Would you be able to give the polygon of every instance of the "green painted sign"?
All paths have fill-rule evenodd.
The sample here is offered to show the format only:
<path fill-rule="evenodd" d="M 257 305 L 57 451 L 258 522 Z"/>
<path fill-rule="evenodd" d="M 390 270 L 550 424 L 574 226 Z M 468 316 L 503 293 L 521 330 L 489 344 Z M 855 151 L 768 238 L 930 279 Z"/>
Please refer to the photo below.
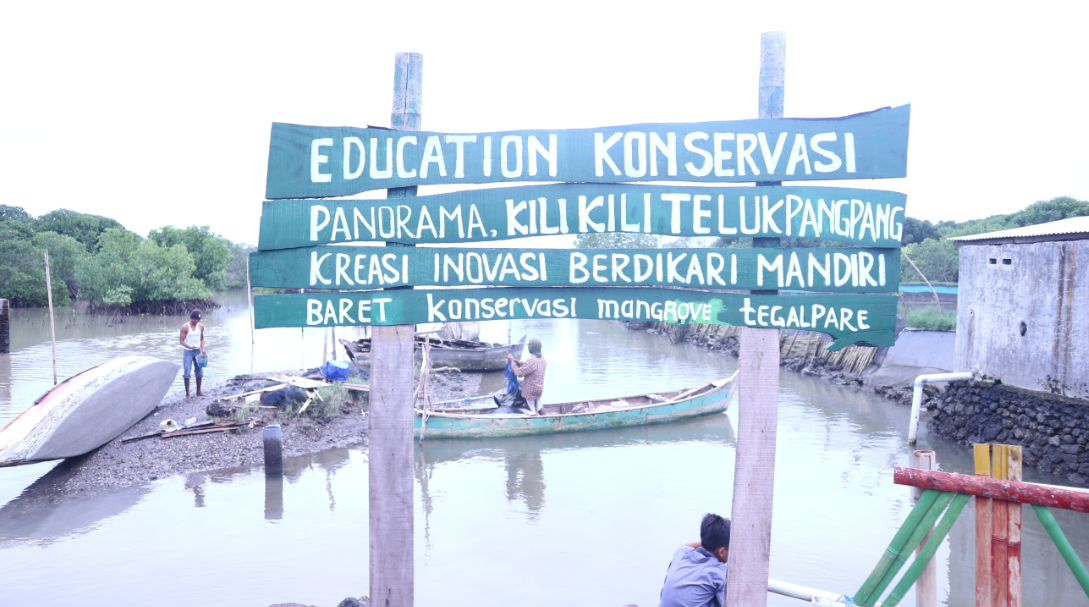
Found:
<path fill-rule="evenodd" d="M 792 237 L 815 238 L 864 246 L 899 248 L 907 196 L 890 191 L 806 186 L 770 186 L 736 187 L 576 184 L 554 184 L 466 191 L 420 197 L 374 200 L 292 200 L 264 202 L 258 248 L 267 250 L 356 241 L 384 241 L 410 244 L 475 242 L 510 239 L 533 235 L 634 232 L 687 237 L 698 236 Z"/>
<path fill-rule="evenodd" d="M 680 124 L 644 124 L 573 130 L 526 130 L 476 134 L 455 134 L 375 128 L 323 127 L 273 123 L 267 171 L 266 197 L 270 199 L 347 196 L 371 190 L 422 185 L 516 182 L 572 182 L 605 183 L 659 181 L 704 182 L 735 182 L 897 178 L 906 176 L 910 105 L 833 119 L 762 119 Z"/>
<path fill-rule="evenodd" d="M 855 342 L 877 346 L 892 346 L 895 341 L 895 324 L 898 298 L 893 295 L 755 295 L 649 288 L 500 288 L 492 289 L 445 289 L 267 295 L 255 297 L 255 328 L 390 325 L 501 319 L 574 318 L 730 325 L 819 331 L 837 338 L 828 349 L 835 350 Z"/>
<path fill-rule="evenodd" d="M 897 292 L 900 269 L 900 249 L 846 248 L 750 249 L 727 248 L 591 249 L 420 248 L 330 245 L 252 253 L 250 257 L 250 279 L 258 287 L 361 290 L 406 286 L 464 286 L 475 285 L 520 287 L 547 286 L 669 286 L 689 288 L 778 289 L 826 292 Z"/>

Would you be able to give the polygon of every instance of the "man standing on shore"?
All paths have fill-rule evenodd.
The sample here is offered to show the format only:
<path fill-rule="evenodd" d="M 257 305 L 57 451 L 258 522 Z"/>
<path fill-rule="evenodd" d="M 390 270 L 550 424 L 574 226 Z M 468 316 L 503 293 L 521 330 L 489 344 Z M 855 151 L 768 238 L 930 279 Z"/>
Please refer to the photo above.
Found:
<path fill-rule="evenodd" d="M 202 317 L 202 310 L 196 309 L 190 313 L 190 320 L 181 327 L 179 341 L 184 349 L 183 364 L 183 379 L 186 395 L 186 399 L 190 399 L 190 372 L 192 367 L 196 380 L 196 397 L 205 397 L 201 390 L 201 386 L 203 375 L 203 368 L 195 362 L 196 357 L 200 354 L 206 354 L 204 336 L 204 326 L 200 321 Z"/>
<path fill-rule="evenodd" d="M 677 549 L 669 566 L 661 594 L 659 607 L 724 607 L 731 524 L 729 520 L 715 514 L 706 514 L 701 522 L 700 541 L 687 544 Z"/>

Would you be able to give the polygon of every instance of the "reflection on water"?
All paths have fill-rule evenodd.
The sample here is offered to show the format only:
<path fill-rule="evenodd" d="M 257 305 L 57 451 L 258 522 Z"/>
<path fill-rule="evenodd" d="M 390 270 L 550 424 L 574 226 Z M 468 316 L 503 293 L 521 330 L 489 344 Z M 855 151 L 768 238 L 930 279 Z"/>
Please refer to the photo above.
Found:
<path fill-rule="evenodd" d="M 730 512 L 737 410 L 725 414 L 670 424 L 594 432 L 473 441 L 427 440 L 415 451 L 418 604 L 452 606 L 655 605 L 668 560 L 679 544 L 695 539 L 704 512 Z M 0 508 L 0 586 L 5 604 L 142 604 L 152 595 L 157 605 L 266 605 L 293 600 L 327 606 L 367 592 L 368 477 L 366 453 L 342 448 L 285 460 L 283 479 L 267 479 L 262 467 L 207 471 L 120 490 L 59 497 L 47 490 L 66 465 L 0 469 L 0 503 L 27 489 Z M 908 410 L 876 397 L 790 373 L 782 374 L 771 572 L 774 578 L 846 593 L 856 590 L 910 510 L 909 490 L 891 483 L 892 467 L 906 463 Z M 686 387 L 729 375 L 737 366 L 733 359 L 606 322 L 586 321 L 515 321 L 512 332 L 541 338 L 549 364 L 545 400 L 586 399 Z M 250 347 L 246 309 L 236 306 L 206 318 L 222 332 L 215 336 L 222 376 L 246 371 L 316 365 L 322 355 L 320 332 L 259 332 L 256 347 Z M 1089 605 L 1035 517 L 1025 510 L 1023 548 L 1025 605 Z M 174 321 L 126 321 L 132 335 L 113 335 L 113 327 L 82 328 L 57 344 L 63 361 L 78 353 L 87 361 L 121 344 L 140 353 L 173 352 Z M 937 556 L 940 596 L 946 605 L 973 605 L 973 509 L 968 507 Z M 10 358 L 0 356 L 0 416 L 24 406 L 23 394 L 37 396 L 49 385 L 48 343 L 22 343 Z M 968 450 L 923 434 L 919 448 L 935 448 L 942 470 L 971 472 Z M 1083 514 L 1055 512 L 1078 552 L 1089 555 L 1089 527 Z M 166 576 L 188 571 L 233 572 L 190 579 L 163 592 Z M 507 323 L 485 325 L 485 340 L 505 340 Z M 795 606 L 795 600 L 772 596 L 769 605 Z M 116 566 L 125 568 L 125 584 L 108 574 Z M 485 386 L 500 386 L 501 374 L 489 374 Z M 1029 480 L 1060 482 L 1026 470 Z"/>

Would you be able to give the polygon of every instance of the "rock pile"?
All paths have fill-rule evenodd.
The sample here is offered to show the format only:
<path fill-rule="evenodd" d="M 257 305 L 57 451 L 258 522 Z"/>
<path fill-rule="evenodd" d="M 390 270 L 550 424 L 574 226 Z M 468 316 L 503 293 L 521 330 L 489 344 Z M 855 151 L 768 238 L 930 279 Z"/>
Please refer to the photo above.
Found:
<path fill-rule="evenodd" d="M 1046 473 L 1052 473 L 1080 485 L 1089 485 L 1089 402 L 1059 395 L 1020 389 L 993 380 L 951 383 L 938 399 L 935 415 L 928 422 L 928 431 L 966 445 L 992 442 L 1024 446 L 1024 464 Z"/>

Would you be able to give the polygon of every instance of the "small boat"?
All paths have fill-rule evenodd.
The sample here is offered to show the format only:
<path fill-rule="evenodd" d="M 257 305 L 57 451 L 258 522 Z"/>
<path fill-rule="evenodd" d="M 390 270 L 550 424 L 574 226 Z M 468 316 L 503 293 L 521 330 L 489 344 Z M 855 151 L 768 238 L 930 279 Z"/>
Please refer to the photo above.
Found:
<path fill-rule="evenodd" d="M 491 395 L 439 403 L 432 409 L 415 411 L 414 434 L 416 438 L 487 438 L 594 430 L 670 422 L 724 412 L 728 407 L 737 383 L 737 372 L 728 378 L 687 389 L 597 400 L 542 404 L 542 415 L 494 413 L 488 411 L 498 409 Z"/>
<path fill-rule="evenodd" d="M 58 384 L 36 401 L 0 431 L 0 467 L 19 465 L 83 455 L 114 439 L 150 413 L 158 406 L 174 381 L 181 365 L 145 356 L 123 356 L 84 371 Z"/>
<path fill-rule="evenodd" d="M 464 372 L 504 371 L 506 364 L 507 355 L 511 353 L 516 359 L 521 357 L 526 339 L 526 335 L 517 343 L 503 344 L 461 340 L 445 340 L 434 337 L 416 335 L 415 340 L 415 360 L 421 361 L 424 342 L 430 341 L 430 358 L 432 368 L 452 367 Z M 365 366 L 370 365 L 371 339 L 365 338 L 357 341 L 339 340 L 346 350 L 350 359 L 357 364 Z"/>

